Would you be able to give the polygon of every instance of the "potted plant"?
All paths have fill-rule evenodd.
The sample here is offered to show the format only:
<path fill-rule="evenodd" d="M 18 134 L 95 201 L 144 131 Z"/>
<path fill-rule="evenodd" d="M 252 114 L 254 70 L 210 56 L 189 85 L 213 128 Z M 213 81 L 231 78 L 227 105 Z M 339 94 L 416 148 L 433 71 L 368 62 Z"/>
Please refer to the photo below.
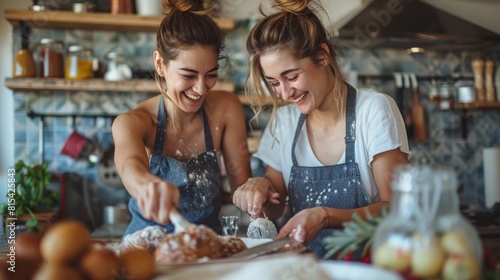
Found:
<path fill-rule="evenodd" d="M 1 212 L 4 218 L 15 216 L 19 224 L 24 222 L 26 227 L 29 232 L 35 232 L 44 231 L 41 227 L 41 223 L 45 223 L 45 228 L 54 221 L 57 215 L 57 211 L 54 211 L 54 207 L 58 204 L 59 198 L 58 194 L 52 191 L 47 188 L 51 175 L 45 163 L 26 164 L 23 160 L 18 160 L 15 165 L 14 170 L 15 173 L 14 192 L 7 192 L 7 202 L 2 205 Z"/>

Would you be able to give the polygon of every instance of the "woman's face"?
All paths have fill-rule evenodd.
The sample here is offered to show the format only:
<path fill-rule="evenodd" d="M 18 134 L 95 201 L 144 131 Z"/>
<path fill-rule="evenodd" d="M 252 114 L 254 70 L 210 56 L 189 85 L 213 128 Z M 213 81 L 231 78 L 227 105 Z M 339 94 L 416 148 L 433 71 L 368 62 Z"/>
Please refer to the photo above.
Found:
<path fill-rule="evenodd" d="M 182 110 L 186 112 L 195 112 L 199 110 L 209 90 L 215 86 L 218 72 L 218 55 L 213 47 L 195 46 L 185 50 L 181 50 L 176 59 L 169 61 L 167 65 L 163 64 L 163 60 L 156 50 L 154 54 L 156 68 L 158 72 L 165 80 L 167 87 L 167 95 L 172 102 Z"/>
<path fill-rule="evenodd" d="M 289 53 L 275 50 L 263 54 L 260 58 L 260 63 L 264 72 L 265 77 L 275 90 L 284 100 L 293 102 L 303 114 L 307 114 L 318 108 L 331 89 L 332 80 L 327 62 L 324 66 L 317 66 L 308 58 L 298 60 L 292 57 Z"/>

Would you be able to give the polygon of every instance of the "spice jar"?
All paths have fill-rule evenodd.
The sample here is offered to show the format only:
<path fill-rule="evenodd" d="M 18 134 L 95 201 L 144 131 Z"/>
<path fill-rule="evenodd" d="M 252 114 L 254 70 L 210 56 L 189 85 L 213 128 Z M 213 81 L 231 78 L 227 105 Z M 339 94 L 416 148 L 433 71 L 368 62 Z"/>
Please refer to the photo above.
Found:
<path fill-rule="evenodd" d="M 120 81 L 130 79 L 132 78 L 132 72 L 130 68 L 127 63 L 127 57 L 122 51 L 118 50 L 117 51 L 113 51 L 106 54 L 105 69 L 104 80 L 109 81 Z"/>
<path fill-rule="evenodd" d="M 37 76 L 45 78 L 64 78 L 64 43 L 50 38 L 42 38 L 37 47 L 37 56 L 36 60 L 38 64 L 38 72 Z"/>
<path fill-rule="evenodd" d="M 393 196 L 389 215 L 379 224 L 373 236 L 372 255 L 372 261 L 377 266 L 397 271 L 405 276 L 421 279 L 481 279 L 482 247 L 477 231 L 463 217 L 459 211 L 459 203 L 457 191 L 457 176 L 451 168 L 440 166 L 408 166 L 397 168 L 392 186 Z"/>
<path fill-rule="evenodd" d="M 66 57 L 65 78 L 72 80 L 79 80 L 91 78 L 93 77 L 93 54 L 91 50 L 78 45 L 74 45 L 69 47 L 67 56 Z"/>

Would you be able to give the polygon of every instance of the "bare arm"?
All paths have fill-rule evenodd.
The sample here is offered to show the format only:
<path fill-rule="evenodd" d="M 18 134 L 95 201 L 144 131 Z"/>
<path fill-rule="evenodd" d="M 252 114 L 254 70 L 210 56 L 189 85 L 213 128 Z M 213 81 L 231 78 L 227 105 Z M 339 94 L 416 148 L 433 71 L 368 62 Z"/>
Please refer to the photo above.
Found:
<path fill-rule="evenodd" d="M 163 224 L 168 223 L 169 219 L 168 217 L 170 209 L 177 207 L 180 195 L 178 189 L 173 185 L 152 174 L 149 169 L 149 162 L 145 142 L 147 136 L 147 132 L 156 128 L 147 112 L 137 109 L 119 116 L 113 123 L 112 131 L 115 144 L 115 164 L 125 187 L 132 197 L 136 198 L 141 212 L 146 219 L 150 219 Z"/>
<path fill-rule="evenodd" d="M 221 149 L 224 157 L 224 161 L 228 176 L 231 188 L 231 194 L 233 194 L 237 187 L 244 183 L 251 175 L 251 171 L 249 163 L 249 154 L 245 121 L 245 118 L 242 105 L 237 96 L 232 93 L 225 96 L 226 107 L 223 118 L 225 121 L 224 131 L 222 137 Z"/>

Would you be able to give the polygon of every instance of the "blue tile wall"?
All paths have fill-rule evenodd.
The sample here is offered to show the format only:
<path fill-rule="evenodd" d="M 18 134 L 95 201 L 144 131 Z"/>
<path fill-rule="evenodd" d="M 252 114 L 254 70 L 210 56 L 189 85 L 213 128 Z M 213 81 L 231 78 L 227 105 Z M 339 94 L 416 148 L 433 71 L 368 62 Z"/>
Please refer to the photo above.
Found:
<path fill-rule="evenodd" d="M 426 112 L 429 140 L 424 143 L 411 143 L 412 156 L 411 162 L 417 164 L 435 163 L 453 166 L 459 176 L 461 202 L 480 206 L 484 205 L 484 186 L 482 160 L 482 147 L 500 147 L 500 111 L 496 109 L 467 112 L 441 111 L 436 108 L 436 103 L 429 101 L 428 96 L 431 86 L 430 81 L 420 81 L 420 96 Z M 30 110 L 44 113 L 97 113 L 118 114 L 129 110 L 143 100 L 155 94 L 103 92 L 43 92 L 39 93 L 15 93 L 15 157 L 39 162 L 39 119 L 31 119 L 25 115 Z M 367 50 L 342 49 L 339 59 L 343 71 L 355 71 L 361 74 L 390 75 L 394 72 L 413 72 L 420 76 L 457 74 L 471 77 L 470 56 L 479 54 L 462 53 L 451 51 L 430 51 L 420 55 L 409 55 L 403 50 L 376 49 Z M 44 37 L 56 38 L 65 42 L 67 46 L 73 44 L 80 44 L 93 49 L 95 56 L 102 59 L 106 53 L 119 46 L 129 57 L 131 66 L 143 69 L 152 69 L 152 53 L 155 48 L 155 33 L 130 33 L 48 30 L 35 30 L 31 36 L 31 42 L 35 42 Z M 104 146 L 112 145 L 109 119 L 76 119 L 74 125 L 72 119 L 46 118 L 44 133 L 44 160 L 48 163 L 51 170 L 76 172 L 95 180 L 95 166 L 86 162 L 74 160 L 60 153 L 66 139 L 74 129 Z M 231 79 L 236 85 L 237 90 L 242 90 L 245 82 L 249 59 L 245 47 L 245 42 L 248 31 L 248 21 L 237 22 L 235 29 L 227 34 L 227 53 L 231 59 L 222 71 L 221 79 Z M 394 81 L 389 80 L 371 79 L 360 79 L 357 87 L 371 87 L 395 97 Z M 493 57 L 500 66 L 500 56 L 496 53 L 480 53 L 480 55 Z M 466 122 L 468 130 L 462 132 L 462 121 Z M 19 47 L 15 40 L 14 49 Z"/>

